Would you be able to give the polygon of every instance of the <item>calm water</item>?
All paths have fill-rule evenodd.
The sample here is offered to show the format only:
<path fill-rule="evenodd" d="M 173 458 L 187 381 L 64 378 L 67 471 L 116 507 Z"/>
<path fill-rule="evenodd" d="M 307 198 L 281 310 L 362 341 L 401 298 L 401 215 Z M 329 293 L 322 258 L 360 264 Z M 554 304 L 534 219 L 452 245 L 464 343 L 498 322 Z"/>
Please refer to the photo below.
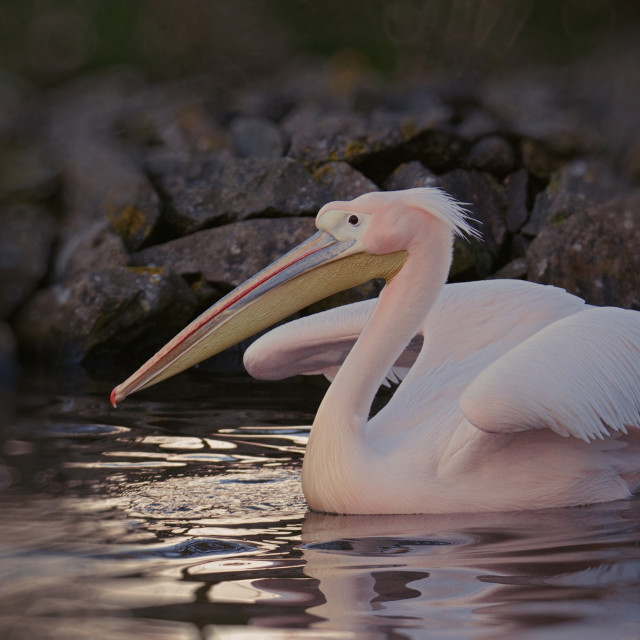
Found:
<path fill-rule="evenodd" d="M 107 404 L 111 384 L 93 380 L 84 374 L 24 375 L 17 393 L 0 396 L 5 423 L 0 461 L 0 636 L 4 639 L 152 639 L 264 639 L 565 638 L 588 639 L 640 638 L 640 498 L 592 507 L 489 515 L 344 517 L 308 513 L 300 488 L 300 468 L 309 425 L 324 388 L 311 380 L 262 384 L 240 375 L 226 377 L 196 371 L 131 398 L 115 411 Z"/>

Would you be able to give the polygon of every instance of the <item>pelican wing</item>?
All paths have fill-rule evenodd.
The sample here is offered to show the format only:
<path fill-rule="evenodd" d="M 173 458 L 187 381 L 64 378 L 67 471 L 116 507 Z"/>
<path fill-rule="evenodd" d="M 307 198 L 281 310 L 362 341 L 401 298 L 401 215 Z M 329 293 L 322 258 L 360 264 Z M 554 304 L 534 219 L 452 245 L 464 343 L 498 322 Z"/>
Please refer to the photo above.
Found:
<path fill-rule="evenodd" d="M 248 372 L 256 378 L 275 380 L 302 374 L 322 374 L 332 380 L 361 333 L 373 310 L 377 301 L 375 299 L 354 303 L 295 320 L 277 327 L 261 337 L 248 348 L 244 357 L 244 363 Z M 397 361 L 387 377 L 388 382 L 396 383 L 401 380 L 417 358 L 423 341 L 422 336 L 416 336 Z"/>
<path fill-rule="evenodd" d="M 590 308 L 552 323 L 510 350 L 479 373 L 460 396 L 460 406 L 466 418 L 477 428 L 489 432 L 504 433 L 547 428 L 563 436 L 573 436 L 588 441 L 609 435 L 613 430 L 625 433 L 628 427 L 640 427 L 640 313 L 616 308 Z"/>

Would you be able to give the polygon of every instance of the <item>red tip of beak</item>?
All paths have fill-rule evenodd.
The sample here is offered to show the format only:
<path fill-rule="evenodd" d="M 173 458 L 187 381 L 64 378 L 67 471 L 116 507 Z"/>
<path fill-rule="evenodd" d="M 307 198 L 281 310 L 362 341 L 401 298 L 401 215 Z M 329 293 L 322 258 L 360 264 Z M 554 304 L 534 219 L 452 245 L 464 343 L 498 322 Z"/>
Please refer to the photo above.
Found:
<path fill-rule="evenodd" d="M 115 408 L 117 407 L 116 392 L 117 388 L 114 388 L 110 396 L 110 401 L 113 407 Z"/>

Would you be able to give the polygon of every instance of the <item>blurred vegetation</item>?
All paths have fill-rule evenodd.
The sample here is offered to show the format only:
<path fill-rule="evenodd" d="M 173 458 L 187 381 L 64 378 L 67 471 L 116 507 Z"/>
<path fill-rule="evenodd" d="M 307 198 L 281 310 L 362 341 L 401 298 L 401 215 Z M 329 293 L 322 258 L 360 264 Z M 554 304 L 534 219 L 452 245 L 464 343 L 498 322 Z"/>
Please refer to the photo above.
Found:
<path fill-rule="evenodd" d="M 151 78 L 171 78 L 204 71 L 212 74 L 225 84 L 235 84 L 277 69 L 296 58 L 348 55 L 362 65 L 392 76 L 439 72 L 486 71 L 535 62 L 562 64 L 583 56 L 640 25 L 640 3 L 623 0 L 321 0 L 117 0 L 0 0 L 0 69 L 26 78 L 39 86 L 51 86 L 80 73 L 126 64 L 140 69 Z"/>

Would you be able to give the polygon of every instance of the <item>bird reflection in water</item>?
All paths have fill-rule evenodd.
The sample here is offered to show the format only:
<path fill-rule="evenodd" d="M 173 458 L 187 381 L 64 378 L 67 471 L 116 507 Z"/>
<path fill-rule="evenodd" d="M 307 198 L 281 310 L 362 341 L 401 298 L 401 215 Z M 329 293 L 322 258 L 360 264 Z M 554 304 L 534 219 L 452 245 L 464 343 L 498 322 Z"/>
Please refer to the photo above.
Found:
<path fill-rule="evenodd" d="M 510 633 L 539 627 L 547 634 L 557 626 L 569 632 L 574 627 L 585 633 L 584 619 L 590 619 L 597 634 L 607 628 L 618 631 L 640 630 L 640 616 L 637 609 L 640 579 L 640 550 L 622 552 L 637 534 L 638 517 L 623 503 L 612 503 L 605 508 L 563 509 L 491 514 L 464 514 L 445 516 L 335 516 L 308 512 L 303 524 L 301 547 L 306 575 L 318 580 L 318 588 L 326 601 L 308 608 L 306 612 L 319 618 L 312 628 L 332 630 L 367 631 L 395 630 L 398 638 L 446 637 L 447 630 L 467 629 L 470 637 L 491 637 L 491 628 Z"/>

